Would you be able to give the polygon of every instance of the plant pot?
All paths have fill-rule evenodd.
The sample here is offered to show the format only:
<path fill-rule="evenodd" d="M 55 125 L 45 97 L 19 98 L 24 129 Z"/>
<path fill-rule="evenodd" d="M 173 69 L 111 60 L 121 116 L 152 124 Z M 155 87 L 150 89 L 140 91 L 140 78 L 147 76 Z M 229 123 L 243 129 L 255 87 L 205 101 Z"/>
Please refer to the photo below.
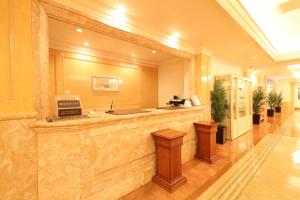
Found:
<path fill-rule="evenodd" d="M 260 114 L 253 114 L 253 124 L 260 124 Z"/>
<path fill-rule="evenodd" d="M 269 117 L 273 117 L 274 115 L 274 109 L 268 109 L 267 112 L 267 116 Z"/>
<path fill-rule="evenodd" d="M 275 107 L 275 112 L 277 113 L 281 113 L 281 106 L 277 106 L 279 107 Z"/>
<path fill-rule="evenodd" d="M 220 126 L 220 124 L 217 128 L 216 137 L 216 141 L 218 144 L 222 144 L 226 143 L 227 136 L 225 131 L 224 130 L 225 127 L 224 126 Z"/>

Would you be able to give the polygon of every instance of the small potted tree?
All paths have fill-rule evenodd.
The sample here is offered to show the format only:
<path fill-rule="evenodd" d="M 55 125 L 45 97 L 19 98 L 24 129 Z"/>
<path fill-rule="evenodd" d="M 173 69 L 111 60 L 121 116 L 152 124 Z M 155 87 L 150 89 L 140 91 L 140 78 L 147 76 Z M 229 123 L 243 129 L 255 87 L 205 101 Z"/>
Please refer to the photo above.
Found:
<path fill-rule="evenodd" d="M 216 142 L 219 144 L 224 144 L 226 141 L 227 136 L 226 135 L 224 131 L 225 126 L 224 126 L 223 122 L 226 116 L 228 108 L 228 105 L 226 100 L 226 96 L 225 89 L 221 80 L 216 80 L 214 84 L 213 90 L 211 93 L 211 107 L 212 117 L 214 121 L 218 123 L 218 126 L 216 136 Z"/>
<path fill-rule="evenodd" d="M 274 115 L 274 109 L 276 101 L 276 96 L 277 96 L 275 92 L 273 91 L 272 91 L 268 94 L 267 98 L 267 102 L 269 106 L 269 109 L 267 110 L 267 114 L 269 117 L 273 117 Z"/>
<path fill-rule="evenodd" d="M 282 92 L 280 92 L 280 93 L 276 95 L 275 111 L 277 113 L 281 113 L 281 107 L 283 99 L 282 94 Z"/>
<path fill-rule="evenodd" d="M 265 101 L 265 94 L 262 87 L 257 87 L 253 92 L 253 120 L 253 124 L 260 124 L 260 115 L 261 109 Z"/>

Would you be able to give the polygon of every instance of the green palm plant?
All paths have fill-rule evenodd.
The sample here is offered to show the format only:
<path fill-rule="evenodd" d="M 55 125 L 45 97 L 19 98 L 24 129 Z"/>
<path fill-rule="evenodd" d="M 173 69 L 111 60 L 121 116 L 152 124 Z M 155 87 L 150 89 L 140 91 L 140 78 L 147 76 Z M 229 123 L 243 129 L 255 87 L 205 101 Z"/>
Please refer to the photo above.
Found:
<path fill-rule="evenodd" d="M 273 117 L 274 115 L 274 110 L 276 102 L 277 96 L 276 92 L 275 91 L 271 91 L 268 95 L 267 98 L 267 102 L 269 106 L 269 109 L 267 110 L 267 114 L 269 117 Z"/>
<path fill-rule="evenodd" d="M 228 104 L 226 98 L 226 93 L 225 88 L 222 81 L 220 80 L 216 80 L 214 84 L 213 90 L 211 93 L 211 108 L 212 116 L 213 120 L 221 125 L 225 118 L 227 113 L 228 108 Z"/>
<path fill-rule="evenodd" d="M 271 110 L 274 110 L 276 103 L 277 99 L 277 95 L 275 91 L 271 91 L 268 95 L 267 98 L 267 102 L 269 106 L 270 111 Z"/>
<path fill-rule="evenodd" d="M 228 104 L 226 98 L 226 93 L 225 88 L 222 81 L 220 80 L 216 80 L 214 84 L 213 90 L 211 93 L 211 111 L 212 117 L 215 122 L 219 123 L 218 128 L 216 134 L 216 142 L 219 144 L 224 144 L 226 141 L 227 135 L 226 137 L 226 132 L 224 132 L 225 125 L 224 127 L 223 122 L 226 117 L 227 112 L 228 108 Z"/>
<path fill-rule="evenodd" d="M 258 114 L 257 115 L 261 112 L 262 107 L 265 102 L 265 98 L 266 98 L 264 91 L 262 87 L 257 87 L 253 92 L 253 110 L 254 114 Z"/>
<path fill-rule="evenodd" d="M 275 110 L 275 112 L 280 113 L 281 111 L 281 107 L 283 99 L 282 92 L 280 92 L 280 93 L 276 95 Z"/>
<path fill-rule="evenodd" d="M 276 98 L 275 105 L 276 107 L 280 107 L 282 104 L 283 99 L 282 92 L 278 93 L 280 94 L 276 94 Z"/>

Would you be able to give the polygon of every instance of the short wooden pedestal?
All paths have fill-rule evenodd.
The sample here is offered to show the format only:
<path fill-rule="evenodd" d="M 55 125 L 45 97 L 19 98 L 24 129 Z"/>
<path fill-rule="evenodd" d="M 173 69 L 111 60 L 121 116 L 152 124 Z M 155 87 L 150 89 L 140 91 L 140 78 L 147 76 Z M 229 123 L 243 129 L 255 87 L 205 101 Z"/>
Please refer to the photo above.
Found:
<path fill-rule="evenodd" d="M 174 191 L 180 186 L 186 183 L 187 179 L 182 176 L 181 157 L 181 147 L 183 143 L 183 136 L 187 134 L 185 133 L 169 129 L 164 130 L 153 133 L 154 141 L 155 139 L 156 153 L 156 174 L 153 178 L 153 181 L 157 183 L 170 192 Z"/>
<path fill-rule="evenodd" d="M 195 123 L 194 124 L 196 130 L 196 134 L 198 139 L 197 146 L 196 158 L 207 162 L 212 163 L 216 157 L 216 133 L 218 124 L 214 122 L 207 122 L 202 121 Z"/>

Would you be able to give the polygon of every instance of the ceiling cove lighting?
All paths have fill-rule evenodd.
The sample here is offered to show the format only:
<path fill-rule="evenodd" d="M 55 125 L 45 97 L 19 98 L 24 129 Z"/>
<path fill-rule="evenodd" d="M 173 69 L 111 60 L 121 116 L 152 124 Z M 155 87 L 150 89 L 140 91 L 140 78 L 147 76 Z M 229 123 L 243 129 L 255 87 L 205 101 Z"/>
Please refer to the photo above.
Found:
<path fill-rule="evenodd" d="M 128 19 L 126 15 L 125 16 L 126 9 L 124 5 L 120 5 L 115 9 L 110 11 L 108 14 L 106 21 L 106 23 L 114 27 L 119 28 L 123 30 L 127 30 L 128 32 L 128 27 L 127 23 Z"/>
<path fill-rule="evenodd" d="M 181 36 L 179 32 L 177 32 L 173 34 L 166 39 L 163 43 L 167 45 L 168 46 L 175 48 L 179 47 L 178 46 L 178 42 L 180 37 Z"/>

